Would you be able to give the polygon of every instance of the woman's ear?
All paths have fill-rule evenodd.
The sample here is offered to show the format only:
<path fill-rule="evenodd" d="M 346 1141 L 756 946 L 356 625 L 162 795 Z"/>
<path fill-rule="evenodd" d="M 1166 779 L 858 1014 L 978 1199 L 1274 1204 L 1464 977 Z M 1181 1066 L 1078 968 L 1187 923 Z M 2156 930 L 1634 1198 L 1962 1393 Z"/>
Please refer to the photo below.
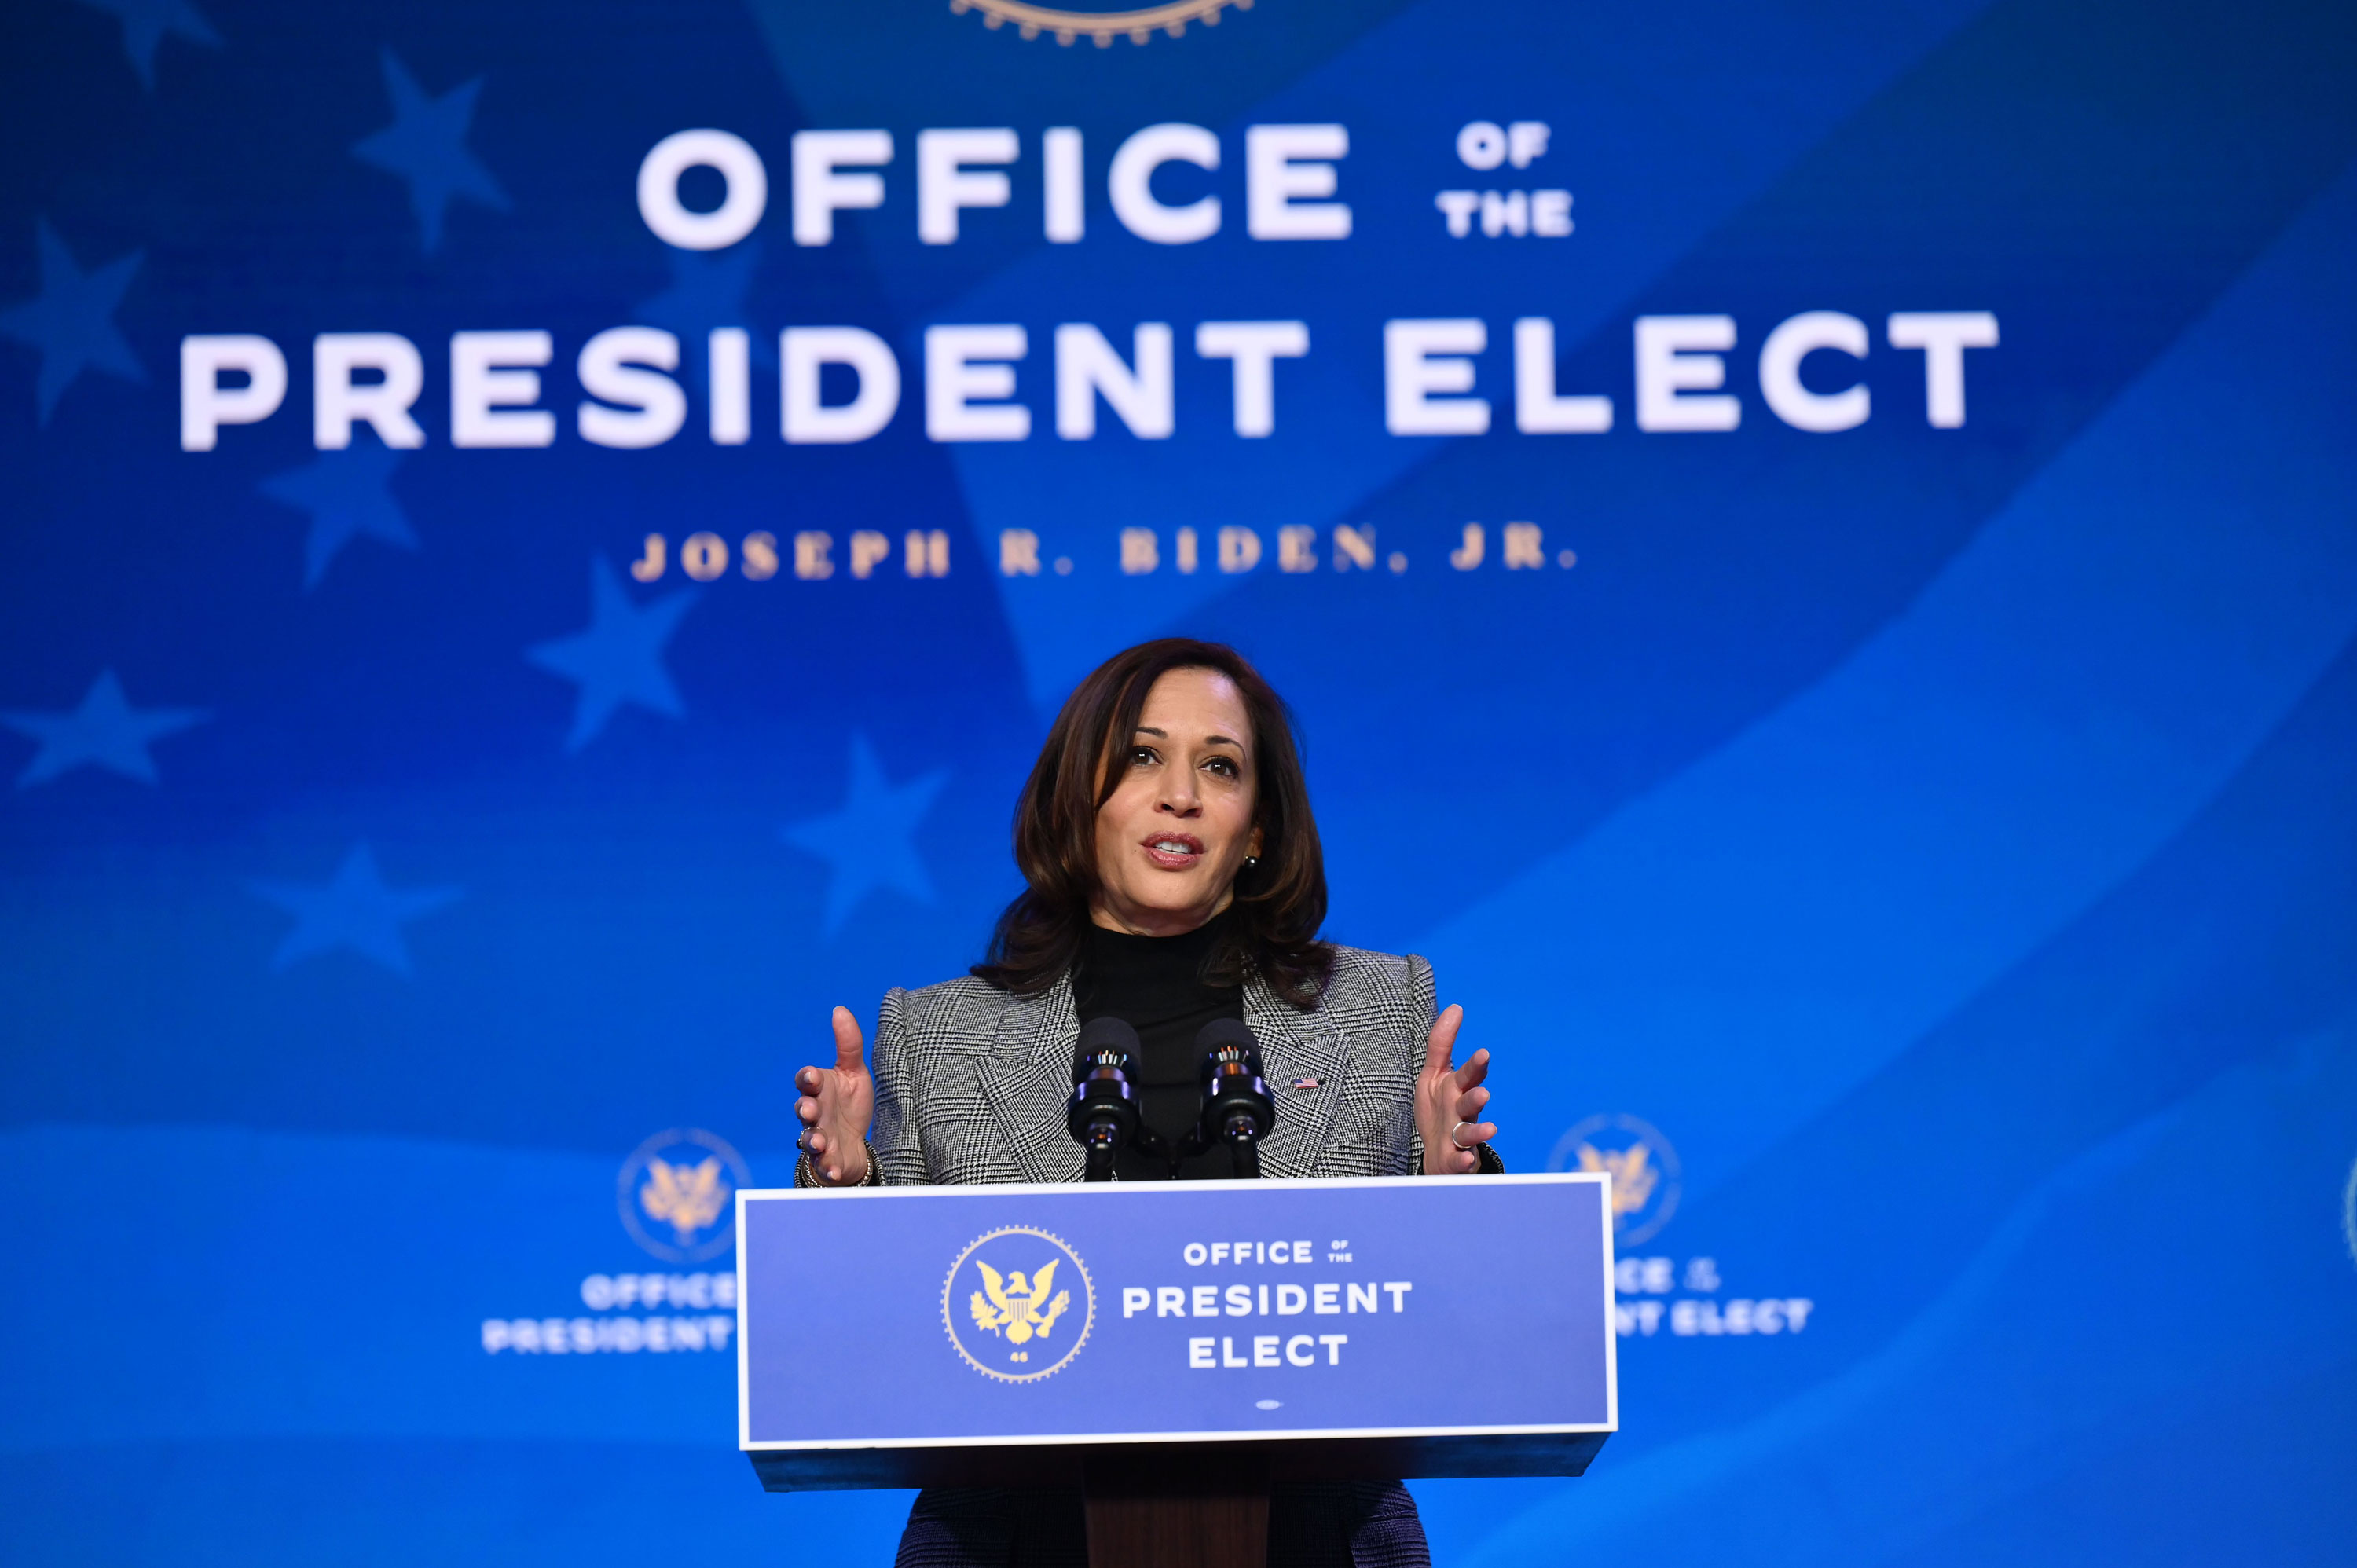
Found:
<path fill-rule="evenodd" d="M 1264 834 L 1261 827 L 1255 826 L 1247 848 L 1247 860 L 1256 860 L 1264 854 Z"/>

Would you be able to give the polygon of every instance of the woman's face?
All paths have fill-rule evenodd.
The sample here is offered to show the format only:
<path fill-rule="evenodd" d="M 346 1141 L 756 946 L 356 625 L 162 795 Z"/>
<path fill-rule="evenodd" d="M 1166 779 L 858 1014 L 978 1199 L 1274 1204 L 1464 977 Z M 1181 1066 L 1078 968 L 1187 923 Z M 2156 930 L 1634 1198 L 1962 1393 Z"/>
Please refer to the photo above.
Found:
<path fill-rule="evenodd" d="M 1142 935 L 1169 936 L 1195 929 L 1227 907 L 1242 863 L 1262 850 L 1255 822 L 1256 778 L 1251 724 L 1241 695 L 1227 676 L 1204 669 L 1181 669 L 1164 673 L 1149 691 L 1128 749 L 1114 751 L 1110 766 L 1127 768 L 1096 818 L 1095 851 L 1100 889 L 1091 915 L 1098 925 Z"/>

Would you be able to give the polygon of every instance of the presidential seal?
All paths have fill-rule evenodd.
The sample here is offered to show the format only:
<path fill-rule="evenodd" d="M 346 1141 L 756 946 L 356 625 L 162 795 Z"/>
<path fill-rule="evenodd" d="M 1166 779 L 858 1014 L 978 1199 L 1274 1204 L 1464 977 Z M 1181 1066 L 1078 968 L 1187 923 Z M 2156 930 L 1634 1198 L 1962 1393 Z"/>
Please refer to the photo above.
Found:
<path fill-rule="evenodd" d="M 1616 1246 L 1641 1244 L 1659 1232 L 1674 1216 L 1680 1192 L 1680 1166 L 1674 1149 L 1658 1130 L 1638 1117 L 1623 1114 L 1593 1115 L 1572 1127 L 1558 1142 L 1546 1165 L 1549 1171 L 1604 1172 L 1611 1176 L 1611 1201 Z"/>
<path fill-rule="evenodd" d="M 644 1251 L 662 1261 L 684 1263 L 705 1262 L 730 1250 L 734 1244 L 733 1195 L 752 1183 L 749 1169 L 736 1150 L 718 1135 L 698 1129 L 667 1129 L 648 1139 L 623 1163 L 617 1186 L 621 1224 Z"/>
<path fill-rule="evenodd" d="M 1064 1368 L 1083 1348 L 1093 1319 L 1093 1289 L 1084 1264 L 1067 1243 L 1049 1232 L 1027 1227 L 1006 1227 L 988 1232 L 969 1244 L 952 1265 L 944 1283 L 941 1310 L 950 1339 L 967 1364 L 988 1378 L 1010 1383 L 1039 1382 Z"/>
<path fill-rule="evenodd" d="M 1217 26 L 1223 9 L 1249 10 L 1255 0 L 1174 0 L 1142 7 L 1071 8 L 1034 5 L 1023 0 L 951 0 L 951 10 L 958 15 L 979 10 L 986 27 L 994 30 L 1012 23 L 1026 41 L 1048 33 L 1065 47 L 1086 36 L 1099 48 L 1110 48 L 1116 38 L 1126 35 L 1135 45 L 1145 46 L 1157 30 L 1174 38 L 1183 36 L 1189 22 L 1200 21 L 1205 27 Z"/>

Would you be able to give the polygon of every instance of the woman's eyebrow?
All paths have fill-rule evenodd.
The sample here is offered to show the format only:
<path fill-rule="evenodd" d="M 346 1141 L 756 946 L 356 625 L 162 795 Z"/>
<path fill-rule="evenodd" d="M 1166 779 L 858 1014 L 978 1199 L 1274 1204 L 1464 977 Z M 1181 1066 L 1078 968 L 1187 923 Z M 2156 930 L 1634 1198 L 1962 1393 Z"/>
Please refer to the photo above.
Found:
<path fill-rule="evenodd" d="M 1204 745 L 1227 745 L 1241 750 L 1245 749 L 1242 742 L 1222 734 L 1213 734 L 1204 736 Z M 1159 738 L 1168 738 L 1167 732 L 1157 727 L 1139 725 L 1134 733 L 1139 736 L 1148 736 Z"/>

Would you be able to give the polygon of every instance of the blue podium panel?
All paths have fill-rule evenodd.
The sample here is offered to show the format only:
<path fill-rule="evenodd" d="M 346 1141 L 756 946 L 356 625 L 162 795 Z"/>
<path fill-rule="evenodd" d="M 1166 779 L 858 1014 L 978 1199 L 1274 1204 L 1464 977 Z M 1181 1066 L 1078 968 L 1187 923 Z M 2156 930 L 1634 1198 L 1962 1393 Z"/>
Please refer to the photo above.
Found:
<path fill-rule="evenodd" d="M 740 1442 L 772 1485 L 902 1484 L 912 1477 L 982 1475 L 976 1450 L 1250 1440 L 1286 1444 L 1297 1471 L 1398 1467 L 1421 1473 L 1576 1473 L 1617 1424 L 1609 1184 L 1602 1175 L 1564 1174 L 1446 1180 L 1411 1177 L 1297 1183 L 1254 1181 L 742 1192 L 738 1194 Z"/>

